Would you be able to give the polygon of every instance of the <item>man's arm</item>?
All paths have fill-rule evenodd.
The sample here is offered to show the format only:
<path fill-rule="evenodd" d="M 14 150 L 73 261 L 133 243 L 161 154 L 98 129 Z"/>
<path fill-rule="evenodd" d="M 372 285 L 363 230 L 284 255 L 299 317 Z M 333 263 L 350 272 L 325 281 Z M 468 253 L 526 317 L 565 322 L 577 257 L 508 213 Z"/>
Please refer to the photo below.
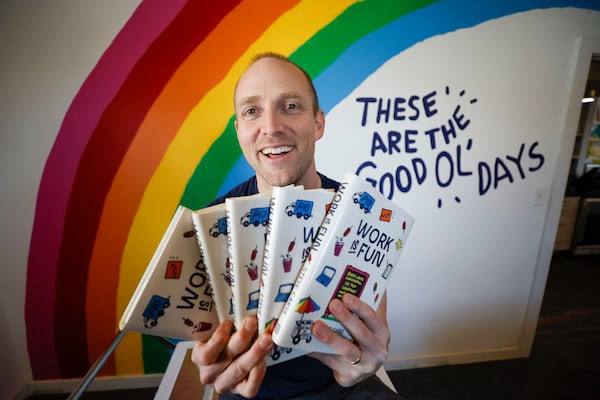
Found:
<path fill-rule="evenodd" d="M 320 321 L 316 322 L 313 327 L 313 335 L 333 349 L 338 354 L 311 353 L 310 355 L 318 359 L 332 369 L 336 380 L 341 386 L 351 386 L 364 380 L 375 373 L 387 358 L 390 339 L 390 334 L 387 322 L 387 293 L 385 293 L 376 311 L 358 298 L 346 293 L 341 300 L 335 299 L 330 302 L 329 309 L 332 313 L 355 339 L 354 343 L 331 330 L 327 325 Z"/>

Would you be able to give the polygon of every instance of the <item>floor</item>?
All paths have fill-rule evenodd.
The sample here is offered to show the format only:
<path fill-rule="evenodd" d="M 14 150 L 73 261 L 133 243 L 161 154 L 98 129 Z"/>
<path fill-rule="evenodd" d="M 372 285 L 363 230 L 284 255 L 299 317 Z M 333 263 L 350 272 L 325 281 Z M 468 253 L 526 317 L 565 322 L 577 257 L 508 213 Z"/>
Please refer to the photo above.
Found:
<path fill-rule="evenodd" d="M 448 366 L 389 372 L 390 376 L 398 390 L 407 400 L 460 399 L 546 399 L 600 399 L 600 363 L 600 256 L 573 257 L 555 254 L 550 269 L 538 325 L 530 357 L 526 359 L 480 363 L 458 366 Z"/>
<path fill-rule="evenodd" d="M 539 321 L 530 357 L 525 359 L 415 369 L 388 372 L 399 392 L 406 400 L 469 399 L 487 400 L 504 399 L 519 400 L 600 399 L 600 369 L 598 365 L 600 358 L 600 255 L 574 257 L 563 254 L 555 254 L 551 264 Z M 140 400 L 153 399 L 155 388 L 150 389 L 107 392 L 87 392 L 81 399 L 115 399 Z M 52 400 L 65 399 L 67 395 L 37 395 L 29 398 L 33 400 Z"/>

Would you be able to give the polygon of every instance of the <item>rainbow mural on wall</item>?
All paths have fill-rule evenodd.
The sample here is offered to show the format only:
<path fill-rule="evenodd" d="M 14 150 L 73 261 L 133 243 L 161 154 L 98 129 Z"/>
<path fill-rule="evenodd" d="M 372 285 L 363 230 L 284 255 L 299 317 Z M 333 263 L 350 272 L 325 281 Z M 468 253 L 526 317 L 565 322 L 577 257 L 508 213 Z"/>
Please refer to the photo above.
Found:
<path fill-rule="evenodd" d="M 28 264 L 26 306 L 27 341 L 33 376 L 35 380 L 81 377 L 114 337 L 119 319 L 178 203 L 195 210 L 252 173 L 237 146 L 233 124 L 232 94 L 235 82 L 254 54 L 267 50 L 286 54 L 305 67 L 313 77 L 326 113 L 386 61 L 408 48 L 431 37 L 477 25 L 486 21 L 537 8 L 568 7 L 600 10 L 598 1 L 508 1 L 487 3 L 458 0 L 439 1 L 343 0 L 324 2 L 317 0 L 172 1 L 143 0 L 89 75 L 72 102 L 49 155 L 39 189 Z M 153 338 L 129 333 L 101 372 L 105 375 L 163 372 L 170 350 Z"/>

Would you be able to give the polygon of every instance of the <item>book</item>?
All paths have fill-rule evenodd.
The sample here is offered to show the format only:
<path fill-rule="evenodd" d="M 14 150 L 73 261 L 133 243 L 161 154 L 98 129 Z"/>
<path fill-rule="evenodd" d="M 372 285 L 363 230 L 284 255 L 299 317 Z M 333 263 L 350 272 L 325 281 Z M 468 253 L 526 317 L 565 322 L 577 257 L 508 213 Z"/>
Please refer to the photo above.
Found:
<path fill-rule="evenodd" d="M 225 199 L 227 217 L 228 241 L 228 249 L 233 278 L 232 285 L 234 317 L 235 326 L 239 328 L 244 318 L 249 315 L 257 315 L 260 292 L 260 279 L 265 243 L 265 236 L 269 218 L 270 202 L 270 193 L 239 197 Z"/>
<path fill-rule="evenodd" d="M 379 304 L 414 223 L 414 219 L 397 205 L 385 197 L 370 184 L 356 175 L 347 174 L 334 198 L 312 247 L 273 331 L 273 341 L 279 346 L 310 351 L 333 353 L 332 349 L 312 336 L 312 326 L 317 319 L 323 321 L 333 330 L 351 340 L 351 336 L 329 311 L 328 306 L 331 300 L 342 297 L 346 293 L 351 293 L 376 309 Z"/>
<path fill-rule="evenodd" d="M 208 273 L 217 312 L 220 321 L 230 320 L 234 319 L 232 286 L 233 278 L 228 250 L 228 238 L 226 208 L 225 204 L 219 204 L 201 210 L 193 211 L 192 217 L 202 256 Z"/>
<path fill-rule="evenodd" d="M 134 331 L 152 335 L 172 338 L 198 340 L 207 340 L 218 325 L 218 318 L 215 308 L 206 268 L 202 260 L 192 221 L 191 210 L 180 205 L 173 216 L 122 316 L 119 325 L 120 331 Z"/>
<path fill-rule="evenodd" d="M 305 190 L 300 186 L 274 187 L 272 194 L 261 279 L 261 287 L 258 312 L 259 330 L 272 333 L 283 307 L 289 296 L 301 267 L 306 259 L 319 228 L 325 216 L 327 209 L 333 198 L 333 191 L 323 189 Z M 289 347 L 281 347 L 274 345 L 267 361 L 268 365 L 294 358 L 306 353 Z"/>

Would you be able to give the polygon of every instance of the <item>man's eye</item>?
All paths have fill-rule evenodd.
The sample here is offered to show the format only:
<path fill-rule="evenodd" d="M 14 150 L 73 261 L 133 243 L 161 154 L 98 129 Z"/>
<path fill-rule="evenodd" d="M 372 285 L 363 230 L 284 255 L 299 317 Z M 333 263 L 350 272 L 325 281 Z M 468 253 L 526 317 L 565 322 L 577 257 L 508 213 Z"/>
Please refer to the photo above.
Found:
<path fill-rule="evenodd" d="M 296 104 L 287 104 L 286 107 L 287 110 L 292 111 L 297 109 L 298 108 Z"/>
<path fill-rule="evenodd" d="M 249 115 L 247 116 L 255 115 L 256 113 L 256 109 L 252 108 L 248 109 L 244 112 L 244 115 Z"/>

